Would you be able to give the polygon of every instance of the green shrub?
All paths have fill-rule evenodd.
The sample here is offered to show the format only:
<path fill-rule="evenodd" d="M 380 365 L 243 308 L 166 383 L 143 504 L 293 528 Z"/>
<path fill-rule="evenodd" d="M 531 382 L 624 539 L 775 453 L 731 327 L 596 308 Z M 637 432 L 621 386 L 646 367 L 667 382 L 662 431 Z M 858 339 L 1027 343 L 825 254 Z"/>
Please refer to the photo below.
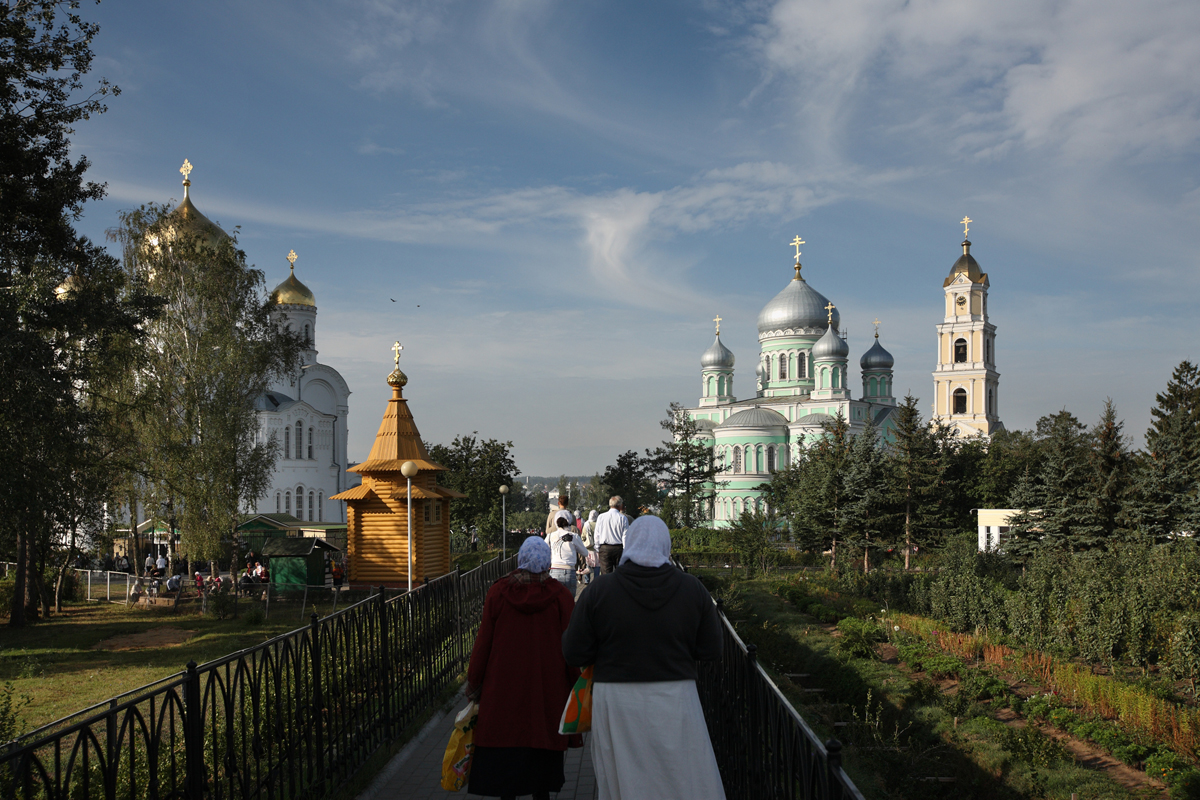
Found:
<path fill-rule="evenodd" d="M 1057 727 L 1063 729 L 1067 729 L 1073 724 L 1077 723 L 1079 719 L 1078 715 L 1071 709 L 1063 707 L 1051 710 L 1048 716 L 1048 720 Z"/>
<path fill-rule="evenodd" d="M 837 651 L 846 657 L 851 657 L 872 659 L 876 657 L 874 646 L 883 639 L 882 632 L 879 625 L 872 620 L 860 619 L 852 617 L 847 617 L 838 622 L 838 628 L 840 635 L 837 644 Z"/>
<path fill-rule="evenodd" d="M 1034 725 L 1027 725 L 1021 728 L 1005 728 L 999 735 L 1001 746 L 1019 759 L 1037 767 L 1045 768 L 1068 758 L 1063 746 L 1055 739 L 1046 735 Z"/>
<path fill-rule="evenodd" d="M 241 614 L 240 622 L 247 627 L 256 627 L 261 625 L 265 619 L 265 613 L 261 606 L 254 604 L 247 610 Z"/>
<path fill-rule="evenodd" d="M 924 671 L 924 660 L 929 654 L 929 650 L 927 646 L 919 640 L 914 639 L 900 643 L 898 647 L 899 656 L 900 660 L 906 663 L 912 671 L 917 672 Z"/>
<path fill-rule="evenodd" d="M 1056 695 L 1050 694 L 1044 694 L 1042 695 L 1036 695 L 1027 699 L 1024 705 L 1024 712 L 1026 716 L 1041 719 L 1047 718 L 1052 710 L 1061 707 L 1061 702 Z"/>
<path fill-rule="evenodd" d="M 1009 692 L 1009 687 L 1005 682 L 984 672 L 973 670 L 968 672 L 961 680 L 958 687 L 957 693 L 970 701 L 984 701 L 1003 696 Z"/>
<path fill-rule="evenodd" d="M 1200 675 L 1200 614 L 1186 614 L 1179 619 L 1178 626 L 1170 642 L 1170 668 L 1173 676 L 1189 681 L 1193 695 L 1196 695 L 1196 683 Z"/>
<path fill-rule="evenodd" d="M 1142 763 L 1152 751 L 1149 747 L 1134 743 L 1118 746 L 1112 749 L 1112 755 L 1124 763 L 1130 765 L 1136 765 Z"/>
<path fill-rule="evenodd" d="M 0 743 L 9 741 L 25 731 L 20 713 L 21 709 L 30 703 L 30 698 L 25 695 L 17 695 L 13 682 L 6 682 L 0 689 Z"/>
<path fill-rule="evenodd" d="M 1195 769 L 1188 769 L 1181 772 L 1176 779 L 1170 790 L 1170 800 L 1200 800 L 1200 772 Z"/>
<path fill-rule="evenodd" d="M 959 676 L 966 667 L 958 657 L 942 654 L 927 655 L 923 662 L 924 669 L 931 677 L 942 679 Z"/>
<path fill-rule="evenodd" d="M 1174 786 L 1183 775 L 1193 769 L 1192 765 L 1184 758 L 1164 747 L 1160 748 L 1145 758 L 1145 771 L 1147 775 L 1162 781 L 1170 786 Z"/>

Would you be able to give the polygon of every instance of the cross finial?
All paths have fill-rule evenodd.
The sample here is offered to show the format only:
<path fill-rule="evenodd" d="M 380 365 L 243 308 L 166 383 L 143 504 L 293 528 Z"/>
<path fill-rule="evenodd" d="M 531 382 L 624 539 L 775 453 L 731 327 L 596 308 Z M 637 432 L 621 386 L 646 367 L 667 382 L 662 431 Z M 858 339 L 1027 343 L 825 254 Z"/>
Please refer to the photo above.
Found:
<path fill-rule="evenodd" d="M 295 250 L 290 250 L 287 259 L 289 262 L 293 271 L 294 271 L 294 264 L 298 257 L 294 251 Z"/>
<path fill-rule="evenodd" d="M 804 240 L 798 235 L 789 243 L 794 246 L 796 250 L 795 259 L 798 264 L 800 257 L 801 253 L 800 249 L 800 245 L 805 244 Z"/>
<path fill-rule="evenodd" d="M 964 238 L 968 238 L 967 237 L 969 230 L 969 225 L 973 220 L 966 216 L 965 215 L 963 219 L 960 223 L 964 225 Z"/>
<path fill-rule="evenodd" d="M 830 326 L 832 323 L 832 312 L 835 307 L 830 301 L 825 308 L 827 311 L 827 322 Z"/>
<path fill-rule="evenodd" d="M 194 168 L 186 158 L 185 159 L 180 169 L 181 174 L 183 174 L 185 184 L 189 183 L 189 177 L 190 173 Z"/>
<path fill-rule="evenodd" d="M 399 341 L 396 341 L 391 349 L 394 353 L 394 360 L 395 366 L 398 370 L 399 361 L 401 352 L 404 348 Z"/>
<path fill-rule="evenodd" d="M 722 319 L 718 314 L 713 320 L 716 324 L 716 334 L 719 335 L 720 331 L 720 323 Z"/>
<path fill-rule="evenodd" d="M 873 321 L 875 329 L 875 338 L 878 339 L 878 332 L 880 321 L 877 317 Z"/>

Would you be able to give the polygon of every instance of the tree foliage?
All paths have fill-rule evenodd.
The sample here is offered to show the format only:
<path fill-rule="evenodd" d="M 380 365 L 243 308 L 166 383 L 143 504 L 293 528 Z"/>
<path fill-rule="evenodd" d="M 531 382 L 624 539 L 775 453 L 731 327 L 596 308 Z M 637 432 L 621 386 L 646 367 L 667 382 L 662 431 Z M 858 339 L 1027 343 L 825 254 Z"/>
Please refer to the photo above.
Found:
<path fill-rule="evenodd" d="M 663 503 L 663 516 L 671 527 L 692 528 L 712 518 L 716 469 L 714 453 L 710 439 L 701 438 L 701 424 L 680 404 L 672 401 L 660 426 L 671 435 L 654 451 L 647 451 L 647 460 L 650 467 L 662 481 L 666 494 Z"/>
<path fill-rule="evenodd" d="M 182 530 L 181 547 L 194 559 L 216 558 L 235 530 L 240 513 L 266 492 L 277 453 L 276 442 L 260 437 L 254 404 L 275 379 L 298 370 L 303 338 L 273 319 L 262 273 L 248 265 L 233 236 L 215 241 L 201 237 L 164 206 L 151 205 L 121 214 L 121 225 L 110 235 L 123 246 L 126 269 L 164 301 L 163 313 L 145 328 L 153 344 L 146 363 L 135 375 L 134 382 L 154 396 L 155 410 L 135 418 L 147 482 L 144 500 Z"/>
<path fill-rule="evenodd" d="M 656 505 L 659 499 L 655 479 L 655 469 L 652 459 L 640 456 L 636 451 L 630 450 L 618 456 L 615 464 L 608 466 L 600 479 L 611 490 L 612 494 L 621 496 L 625 504 L 625 513 L 632 519 Z M 602 508 L 607 509 L 607 501 Z"/>
<path fill-rule="evenodd" d="M 499 486 L 511 486 L 518 471 L 512 455 L 513 442 L 494 439 L 480 439 L 476 430 L 468 435 L 457 435 L 449 445 L 425 443 L 432 461 L 449 469 L 438 478 L 441 484 L 466 494 L 466 498 L 452 500 L 450 522 L 453 529 L 464 531 L 476 530 L 482 542 L 489 547 L 499 546 L 502 532 L 502 500 Z M 545 523 L 543 511 L 537 527 Z"/>

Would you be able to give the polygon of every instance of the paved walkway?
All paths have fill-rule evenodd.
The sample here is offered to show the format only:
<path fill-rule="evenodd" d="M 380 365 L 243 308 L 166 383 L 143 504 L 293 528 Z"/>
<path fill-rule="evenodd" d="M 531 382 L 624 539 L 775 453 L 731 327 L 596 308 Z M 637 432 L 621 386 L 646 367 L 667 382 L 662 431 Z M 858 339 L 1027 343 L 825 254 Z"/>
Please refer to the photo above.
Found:
<path fill-rule="evenodd" d="M 454 715 L 467 703 L 460 692 L 447 711 L 432 719 L 388 764 L 365 791 L 359 796 L 358 800 L 429 800 L 448 798 L 465 798 L 475 800 L 481 796 L 468 794 L 466 790 L 450 793 L 440 787 L 442 759 L 453 727 Z M 565 761 L 566 781 L 561 792 L 551 795 L 558 800 L 593 800 L 596 796 L 596 783 L 590 753 L 590 735 L 585 734 L 585 747 L 567 750 Z"/>

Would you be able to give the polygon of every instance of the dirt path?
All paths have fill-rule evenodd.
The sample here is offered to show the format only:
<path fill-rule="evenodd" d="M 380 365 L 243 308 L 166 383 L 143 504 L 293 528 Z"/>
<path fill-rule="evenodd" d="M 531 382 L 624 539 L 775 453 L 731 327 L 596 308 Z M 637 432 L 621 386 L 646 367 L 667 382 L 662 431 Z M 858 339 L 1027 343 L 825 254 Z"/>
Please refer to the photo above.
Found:
<path fill-rule="evenodd" d="M 112 651 L 123 651 L 176 646 L 186 642 L 196 635 L 196 632 L 182 629 L 171 626 L 164 626 L 133 634 L 122 635 L 111 637 L 96 644 L 92 649 Z"/>

